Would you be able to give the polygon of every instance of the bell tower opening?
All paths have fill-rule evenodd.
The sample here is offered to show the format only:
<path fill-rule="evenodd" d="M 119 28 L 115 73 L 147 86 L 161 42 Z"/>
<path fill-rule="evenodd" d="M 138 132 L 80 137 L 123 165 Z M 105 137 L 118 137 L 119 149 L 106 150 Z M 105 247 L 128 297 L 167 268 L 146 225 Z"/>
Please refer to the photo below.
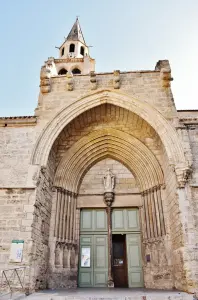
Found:
<path fill-rule="evenodd" d="M 83 57 L 84 55 L 85 50 L 83 46 L 82 45 L 80 49 L 80 53 Z"/>
<path fill-rule="evenodd" d="M 66 75 L 67 74 L 67 70 L 64 68 L 62 68 L 58 73 L 58 75 Z"/>
<path fill-rule="evenodd" d="M 74 68 L 72 71 L 73 74 L 76 75 L 81 74 L 81 72 L 78 68 Z"/>
<path fill-rule="evenodd" d="M 69 52 L 72 53 L 76 52 L 75 51 L 75 44 L 71 43 L 73 44 L 70 44 L 69 48 Z"/>

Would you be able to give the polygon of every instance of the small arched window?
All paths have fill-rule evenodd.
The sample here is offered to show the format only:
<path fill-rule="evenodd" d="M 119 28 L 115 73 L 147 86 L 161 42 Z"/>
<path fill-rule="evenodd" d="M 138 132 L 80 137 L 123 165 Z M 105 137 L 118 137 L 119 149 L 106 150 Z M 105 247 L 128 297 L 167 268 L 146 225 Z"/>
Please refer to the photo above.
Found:
<path fill-rule="evenodd" d="M 58 73 L 58 75 L 66 75 L 67 74 L 67 70 L 64 68 L 62 68 Z"/>
<path fill-rule="evenodd" d="M 64 46 L 61 51 L 61 56 L 65 55 L 64 54 L 64 49 L 65 51 Z"/>
<path fill-rule="evenodd" d="M 75 44 L 70 44 L 69 51 L 70 52 L 75 52 Z"/>
<path fill-rule="evenodd" d="M 80 49 L 80 53 L 83 57 L 84 56 L 84 52 L 85 50 L 83 46 L 82 45 Z"/>
<path fill-rule="evenodd" d="M 77 68 L 76 68 L 72 70 L 72 72 L 74 75 L 77 74 L 81 74 L 81 71 Z"/>

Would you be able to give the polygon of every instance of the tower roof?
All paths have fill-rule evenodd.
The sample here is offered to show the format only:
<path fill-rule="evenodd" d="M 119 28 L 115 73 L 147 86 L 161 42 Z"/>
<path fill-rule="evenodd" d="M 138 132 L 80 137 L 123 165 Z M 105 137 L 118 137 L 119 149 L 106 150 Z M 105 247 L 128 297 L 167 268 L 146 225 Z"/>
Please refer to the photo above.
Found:
<path fill-rule="evenodd" d="M 71 30 L 66 39 L 67 40 L 75 41 L 79 41 L 85 44 L 86 44 L 83 35 L 80 24 L 78 18 L 79 17 L 77 17 L 75 22 Z"/>

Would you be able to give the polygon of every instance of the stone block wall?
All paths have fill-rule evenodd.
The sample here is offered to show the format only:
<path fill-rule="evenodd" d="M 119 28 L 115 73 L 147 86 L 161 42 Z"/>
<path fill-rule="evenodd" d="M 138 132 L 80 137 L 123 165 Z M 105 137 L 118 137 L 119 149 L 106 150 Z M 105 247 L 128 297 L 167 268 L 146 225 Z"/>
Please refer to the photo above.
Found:
<path fill-rule="evenodd" d="M 169 87 L 163 86 L 163 80 L 161 79 L 160 70 L 148 71 L 124 72 L 120 73 L 120 83 L 119 91 L 127 94 L 132 97 L 139 99 L 146 103 L 150 104 L 163 114 L 167 119 L 176 118 L 176 111 L 171 91 Z M 43 127 L 54 115 L 64 107 L 69 106 L 75 100 L 88 95 L 88 94 L 93 93 L 89 75 L 77 75 L 72 78 L 72 84 L 73 88 L 71 91 L 67 89 L 68 84 L 68 80 L 67 76 L 56 76 L 50 78 L 50 92 L 45 94 L 40 94 L 37 108 L 35 112 L 38 117 L 39 115 L 39 125 Z M 96 92 L 102 89 L 114 89 L 114 73 L 98 73 L 96 76 Z"/>
<path fill-rule="evenodd" d="M 2 170 L 0 173 L 0 187 L 25 187 L 27 179 L 28 167 L 29 164 L 33 146 L 36 138 L 35 133 L 35 124 L 31 126 L 27 125 L 23 126 L 19 124 L 18 126 L 16 123 L 16 127 L 10 126 L 9 121 L 4 120 L 4 126 L 7 124 L 7 127 L 1 127 L 1 121 L 0 124 L 0 170 Z"/>
<path fill-rule="evenodd" d="M 41 167 L 38 178 L 36 183 L 37 187 L 36 191 L 34 207 L 32 227 L 32 244 L 30 262 L 32 272 L 30 289 L 40 289 L 47 288 L 48 275 L 49 269 L 49 245 L 50 223 L 52 204 L 52 198 L 53 190 L 52 192 L 53 185 L 53 181 L 55 170 L 55 153 L 51 150 L 48 163 L 46 168 Z"/>
<path fill-rule="evenodd" d="M 25 274 L 26 274 L 25 281 L 27 285 L 29 285 L 30 277 L 30 260 L 32 240 L 32 230 L 33 216 L 35 196 L 35 188 L 0 188 L 0 270 L 10 269 L 19 267 L 24 266 L 26 267 Z M 10 252 L 12 240 L 23 240 L 24 242 L 22 262 L 20 263 L 14 263 L 10 261 Z"/>
<path fill-rule="evenodd" d="M 198 234 L 197 209 L 198 191 L 198 148 L 198 112 L 195 110 L 191 110 L 189 111 L 179 111 L 178 115 L 180 119 L 180 127 L 178 131 L 181 137 L 182 143 L 185 150 L 185 154 L 188 160 L 191 167 L 191 174 L 188 174 L 188 183 L 183 191 L 183 202 L 180 201 L 180 213 L 183 217 L 182 222 L 182 228 L 184 232 L 184 245 L 187 246 L 183 248 L 183 252 L 184 268 L 187 271 L 182 273 L 188 278 L 188 288 L 192 290 L 198 289 L 198 285 L 195 284 L 195 279 L 197 278 L 198 270 Z"/>
<path fill-rule="evenodd" d="M 93 194 L 103 194 L 104 192 L 104 187 L 103 178 L 108 168 L 112 171 L 115 176 L 115 194 L 124 193 L 124 194 L 133 193 L 139 193 L 138 186 L 137 188 L 136 180 L 130 171 L 123 165 L 117 161 L 116 161 L 112 159 L 108 158 L 106 159 L 101 161 L 95 164 L 86 174 L 83 179 L 80 187 L 79 194 L 86 194 L 88 198 L 90 195 L 93 200 Z"/>

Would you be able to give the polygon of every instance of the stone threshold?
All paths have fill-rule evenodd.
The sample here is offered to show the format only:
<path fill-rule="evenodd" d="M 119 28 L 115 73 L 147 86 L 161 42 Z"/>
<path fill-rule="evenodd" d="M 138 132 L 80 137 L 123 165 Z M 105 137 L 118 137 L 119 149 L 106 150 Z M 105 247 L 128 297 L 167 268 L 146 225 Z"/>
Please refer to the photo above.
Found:
<path fill-rule="evenodd" d="M 189 294 L 184 292 L 163 290 L 143 289 L 128 289 L 122 288 L 124 289 L 118 288 L 113 289 L 103 288 L 78 288 L 74 290 L 70 289 L 70 290 L 63 289 L 51 290 L 46 290 L 34 293 L 27 297 L 27 300 L 195 300 L 197 299 L 194 294 Z"/>

